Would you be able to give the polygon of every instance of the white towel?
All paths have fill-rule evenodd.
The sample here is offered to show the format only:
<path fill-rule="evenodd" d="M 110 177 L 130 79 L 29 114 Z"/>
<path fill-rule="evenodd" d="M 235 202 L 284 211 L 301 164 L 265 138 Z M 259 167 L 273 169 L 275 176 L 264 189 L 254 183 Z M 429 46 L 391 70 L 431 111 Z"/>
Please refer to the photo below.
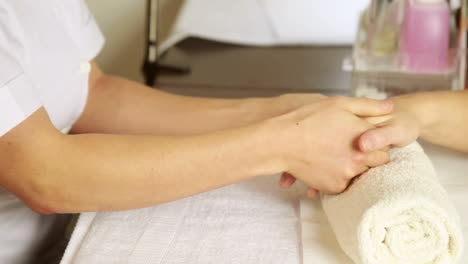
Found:
<path fill-rule="evenodd" d="M 61 264 L 93 264 L 97 263 L 128 264 L 151 264 L 197 263 L 201 264 L 220 263 L 258 264 L 262 263 L 281 264 L 297 264 L 301 263 L 298 209 L 299 203 L 299 191 L 297 186 L 287 191 L 278 188 L 278 177 L 262 177 L 166 204 L 144 209 L 120 212 L 98 213 L 85 213 L 81 215 Z"/>
<path fill-rule="evenodd" d="M 446 192 L 438 180 L 431 162 L 419 145 L 415 143 L 407 147 L 391 151 L 392 162 L 384 166 L 372 169 L 363 175 L 343 194 L 335 196 L 323 195 L 322 200 L 322 206 L 332 228 L 342 249 L 355 263 L 364 264 L 442 264 L 457 263 L 462 253 L 463 241 L 458 215 Z"/>

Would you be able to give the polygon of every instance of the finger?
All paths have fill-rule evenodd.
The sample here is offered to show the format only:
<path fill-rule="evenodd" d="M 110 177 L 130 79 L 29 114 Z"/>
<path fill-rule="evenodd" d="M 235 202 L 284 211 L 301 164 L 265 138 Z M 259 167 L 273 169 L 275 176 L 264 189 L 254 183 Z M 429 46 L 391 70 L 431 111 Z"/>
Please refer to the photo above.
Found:
<path fill-rule="evenodd" d="M 392 115 L 383 115 L 385 116 L 369 117 L 365 118 L 364 120 L 373 125 L 380 126 L 385 122 L 389 121 L 392 117 Z"/>
<path fill-rule="evenodd" d="M 296 178 L 292 175 L 289 173 L 286 172 L 282 174 L 280 181 L 280 187 L 283 188 L 288 188 L 292 186 L 296 181 Z"/>
<path fill-rule="evenodd" d="M 384 126 L 369 130 L 363 133 L 358 140 L 358 144 L 361 151 L 366 152 L 370 152 L 390 147 L 393 145 L 398 145 L 402 143 L 403 139 L 400 131 L 390 124 Z"/>
<path fill-rule="evenodd" d="M 282 187 L 285 182 L 287 178 L 285 174 L 286 173 L 283 173 L 280 178 L 279 183 L 280 187 L 281 185 Z"/>
<path fill-rule="evenodd" d="M 366 172 L 370 169 L 370 167 L 366 165 L 362 165 L 356 172 L 354 176 L 351 178 L 350 182 L 351 182 L 357 177 L 362 174 Z"/>
<path fill-rule="evenodd" d="M 390 161 L 390 157 L 388 153 L 385 151 L 377 151 L 369 153 L 368 152 L 366 159 L 366 164 L 364 164 L 368 167 L 377 167 L 386 164 Z"/>
<path fill-rule="evenodd" d="M 313 199 L 317 197 L 319 193 L 319 191 L 313 188 L 310 188 L 307 193 L 307 196 L 311 199 Z"/>
<path fill-rule="evenodd" d="M 393 102 L 389 100 L 382 101 L 365 98 L 355 98 L 337 97 L 334 99 L 338 105 L 342 108 L 356 115 L 363 117 L 381 116 L 389 114 L 393 109 Z"/>

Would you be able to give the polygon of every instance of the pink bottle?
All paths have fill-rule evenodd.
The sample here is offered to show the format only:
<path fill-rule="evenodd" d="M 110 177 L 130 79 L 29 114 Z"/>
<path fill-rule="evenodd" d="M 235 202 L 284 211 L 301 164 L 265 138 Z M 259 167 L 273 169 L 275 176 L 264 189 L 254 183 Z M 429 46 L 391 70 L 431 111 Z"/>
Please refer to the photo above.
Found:
<path fill-rule="evenodd" d="M 407 0 L 402 31 L 402 35 L 400 53 L 400 60 L 402 65 L 407 71 L 422 72 L 443 72 L 449 68 L 449 52 L 450 30 L 450 9 L 448 3 L 444 0 Z"/>

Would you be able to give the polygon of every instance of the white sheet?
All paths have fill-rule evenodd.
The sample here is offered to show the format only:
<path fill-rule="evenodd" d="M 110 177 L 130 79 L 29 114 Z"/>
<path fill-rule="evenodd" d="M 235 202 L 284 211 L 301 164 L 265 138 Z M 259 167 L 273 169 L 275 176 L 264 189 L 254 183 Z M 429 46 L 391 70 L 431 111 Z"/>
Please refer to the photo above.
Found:
<path fill-rule="evenodd" d="M 185 0 L 184 4 L 179 12 L 176 22 L 172 29 L 170 36 L 159 46 L 160 52 L 163 52 L 183 39 L 190 37 L 198 37 L 223 42 L 240 44 L 259 45 L 271 45 L 274 41 L 274 37 L 267 20 L 259 0 L 254 0 Z"/>
<path fill-rule="evenodd" d="M 288 192 L 277 188 L 277 177 L 264 177 L 231 186 L 161 206 L 157 209 L 152 208 L 128 212 L 112 213 L 88 213 L 82 214 L 61 264 L 126 263 L 132 264 L 149 263 L 239 263 L 248 264 L 271 263 L 300 264 L 304 255 L 304 264 L 352 264 L 341 251 L 317 201 L 306 201 L 311 205 L 301 204 L 301 216 L 299 212 L 299 201 L 304 189 L 298 186 Z M 464 236 L 468 242 L 468 155 L 425 144 L 425 150 L 433 161 L 441 181 L 449 193 L 457 208 L 462 220 Z M 461 263 L 468 262 L 466 253 Z"/>
<path fill-rule="evenodd" d="M 170 35 L 160 46 L 160 53 L 184 39 L 190 37 L 197 37 L 229 43 L 266 46 L 277 45 L 349 45 L 353 43 L 355 38 L 359 14 L 369 2 L 368 0 L 290 0 L 286 2 L 281 0 L 186 0 L 180 12 Z"/>
<path fill-rule="evenodd" d="M 354 43 L 360 13 L 369 4 L 370 0 L 349 0 L 345 1 L 341 0 L 289 0 L 286 2 L 283 0 L 261 0 L 272 27 L 278 44 L 294 44 L 299 45 L 303 44 L 320 45 L 350 45 Z"/>

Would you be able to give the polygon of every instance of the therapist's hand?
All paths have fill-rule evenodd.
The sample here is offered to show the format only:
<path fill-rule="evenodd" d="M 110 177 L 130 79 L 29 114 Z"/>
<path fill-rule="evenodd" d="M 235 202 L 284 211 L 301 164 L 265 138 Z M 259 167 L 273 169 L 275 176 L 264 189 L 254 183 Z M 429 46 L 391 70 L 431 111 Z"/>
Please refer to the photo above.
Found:
<path fill-rule="evenodd" d="M 328 97 L 320 94 L 308 93 L 293 93 L 289 94 L 285 94 L 271 99 L 273 100 L 272 104 L 282 108 L 284 113 L 292 111 L 297 109 L 303 106 L 319 102 L 328 98 Z"/>
<path fill-rule="evenodd" d="M 380 116 L 389 114 L 392 110 L 392 103 L 363 99 L 337 97 L 322 100 L 316 103 L 307 105 L 297 110 L 272 120 L 273 130 L 277 135 L 277 140 L 271 144 L 278 144 L 281 152 L 287 175 L 293 175 L 312 188 L 311 192 L 318 190 L 326 193 L 335 194 L 343 192 L 354 177 L 363 173 L 371 167 L 383 165 L 389 161 L 388 153 L 381 151 L 366 153 L 360 151 L 357 145 L 357 140 L 361 134 L 374 127 L 360 117 Z"/>

